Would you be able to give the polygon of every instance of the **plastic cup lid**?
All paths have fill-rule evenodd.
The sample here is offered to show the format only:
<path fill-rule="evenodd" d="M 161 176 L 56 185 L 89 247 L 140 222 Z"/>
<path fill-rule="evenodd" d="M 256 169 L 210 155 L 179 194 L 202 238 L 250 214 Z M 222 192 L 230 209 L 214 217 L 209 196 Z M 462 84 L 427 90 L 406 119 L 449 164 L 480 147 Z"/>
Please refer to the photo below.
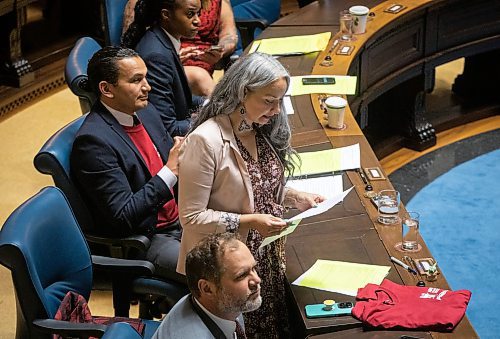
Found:
<path fill-rule="evenodd" d="M 369 12 L 369 8 L 365 6 L 353 6 L 349 8 L 349 12 L 354 15 L 367 15 Z"/>
<path fill-rule="evenodd" d="M 325 104 L 327 107 L 334 108 L 341 108 L 346 107 L 347 103 L 347 102 L 344 98 L 336 96 L 330 96 L 325 100 Z"/>

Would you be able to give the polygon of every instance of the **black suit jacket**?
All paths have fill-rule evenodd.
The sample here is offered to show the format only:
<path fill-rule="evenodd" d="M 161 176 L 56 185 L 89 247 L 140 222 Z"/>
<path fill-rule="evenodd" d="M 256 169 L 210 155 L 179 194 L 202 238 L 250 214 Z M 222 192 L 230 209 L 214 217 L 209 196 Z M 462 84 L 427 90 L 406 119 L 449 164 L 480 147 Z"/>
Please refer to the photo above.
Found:
<path fill-rule="evenodd" d="M 119 123 L 101 103 L 97 101 L 78 132 L 74 142 L 71 157 L 71 173 L 84 199 L 92 214 L 98 232 L 110 236 L 124 236 L 132 234 L 139 234 L 150 235 L 154 232 L 157 222 L 158 209 L 168 201 L 174 198 L 168 187 L 160 177 L 151 175 L 140 153 Z M 159 114 L 153 106 L 149 104 L 146 108 L 138 112 L 138 116 L 156 147 L 164 163 L 166 163 L 173 140 L 164 129 Z"/>
<path fill-rule="evenodd" d="M 203 99 L 197 96 L 193 97 L 183 67 L 179 58 L 171 41 L 162 28 L 156 25 L 149 29 L 140 40 L 135 49 L 140 55 L 145 62 L 148 70 L 147 79 L 152 88 L 149 94 L 149 100 L 159 111 L 165 127 L 171 136 L 184 136 L 188 131 L 190 124 L 190 112 L 202 103 Z"/>

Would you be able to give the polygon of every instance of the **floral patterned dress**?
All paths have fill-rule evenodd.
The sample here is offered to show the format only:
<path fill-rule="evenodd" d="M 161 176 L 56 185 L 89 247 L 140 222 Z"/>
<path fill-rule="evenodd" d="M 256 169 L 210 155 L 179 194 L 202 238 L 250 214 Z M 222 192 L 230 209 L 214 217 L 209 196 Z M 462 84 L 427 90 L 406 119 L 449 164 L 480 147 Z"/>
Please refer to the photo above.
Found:
<path fill-rule="evenodd" d="M 288 317 L 285 294 L 286 270 L 285 247 L 285 237 L 281 238 L 260 250 L 258 249 L 263 240 L 259 232 L 251 229 L 247 239 L 247 245 L 257 261 L 257 271 L 262 280 L 261 285 L 262 305 L 258 310 L 244 314 L 247 338 L 288 338 Z M 254 201 L 254 212 L 282 217 L 285 209 L 275 198 L 275 193 L 283 179 L 283 167 L 279 159 L 265 139 L 257 132 L 256 139 L 258 159 L 254 160 L 238 138 L 236 142 L 248 169 L 252 185 Z"/>

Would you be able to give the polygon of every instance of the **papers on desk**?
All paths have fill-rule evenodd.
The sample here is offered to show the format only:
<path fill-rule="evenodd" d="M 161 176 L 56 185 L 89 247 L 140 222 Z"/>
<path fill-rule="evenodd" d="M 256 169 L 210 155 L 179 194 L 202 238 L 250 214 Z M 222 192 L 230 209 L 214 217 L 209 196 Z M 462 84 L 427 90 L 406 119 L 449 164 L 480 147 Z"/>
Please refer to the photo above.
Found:
<path fill-rule="evenodd" d="M 366 284 L 370 283 L 379 285 L 389 272 L 391 266 L 382 266 L 335 261 L 323 260 L 317 260 L 315 264 L 292 283 L 293 285 L 308 287 L 352 296 L 356 296 L 358 289 L 366 286 Z"/>
<path fill-rule="evenodd" d="M 334 76 L 335 84 L 331 84 L 311 85 L 303 85 L 302 80 L 304 78 L 329 77 L 332 77 L 332 75 L 309 75 L 307 76 L 295 76 L 291 77 L 291 81 L 290 85 L 286 94 L 294 96 L 300 95 L 317 93 L 332 94 L 340 94 L 351 95 L 355 94 L 356 88 L 357 76 L 344 76 L 336 75 Z"/>
<path fill-rule="evenodd" d="M 294 109 L 291 101 L 291 97 L 287 95 L 283 97 L 283 103 L 282 105 L 284 110 L 287 115 L 291 115 L 294 114 Z"/>
<path fill-rule="evenodd" d="M 332 198 L 326 200 L 319 204 L 315 207 L 301 213 L 285 221 L 291 225 L 287 229 L 283 230 L 280 234 L 273 236 L 265 238 L 259 247 L 259 249 L 286 235 L 292 233 L 303 219 L 317 215 L 323 213 L 327 211 L 343 200 L 348 193 L 354 188 L 353 187 Z"/>
<path fill-rule="evenodd" d="M 340 202 L 342 202 L 345 197 L 355 187 L 352 187 L 347 190 L 337 195 L 330 199 L 328 199 L 318 204 L 316 208 L 311 208 L 287 220 L 288 222 L 292 221 L 299 220 L 318 215 L 323 213 L 327 211 L 336 205 Z"/>
<path fill-rule="evenodd" d="M 327 46 L 331 36 L 331 32 L 325 32 L 323 33 L 308 35 L 294 36 L 279 38 L 274 38 L 255 40 L 254 41 L 249 51 L 249 54 L 257 51 L 277 56 L 300 55 L 314 52 L 323 51 Z"/>
<path fill-rule="evenodd" d="M 335 197 L 343 192 L 343 188 L 342 175 L 332 175 L 328 176 L 324 176 L 315 178 L 295 179 L 288 179 L 286 186 L 294 189 L 300 191 L 319 194 L 329 199 Z"/>
<path fill-rule="evenodd" d="M 344 170 L 360 168 L 360 151 L 359 144 L 354 144 L 354 145 L 338 148 L 320 151 L 299 153 L 301 161 L 301 165 L 297 175 L 302 175 L 306 177 L 315 176 L 322 174 L 326 174 Z"/>

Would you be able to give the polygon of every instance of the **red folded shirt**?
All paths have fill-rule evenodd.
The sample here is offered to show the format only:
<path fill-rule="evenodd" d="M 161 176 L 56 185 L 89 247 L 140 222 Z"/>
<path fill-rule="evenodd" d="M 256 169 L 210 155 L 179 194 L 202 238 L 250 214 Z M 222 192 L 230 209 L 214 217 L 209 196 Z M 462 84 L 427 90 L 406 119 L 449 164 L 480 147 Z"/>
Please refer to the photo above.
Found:
<path fill-rule="evenodd" d="M 438 331 L 451 331 L 460 321 L 464 315 L 472 293 L 467 290 L 450 291 L 432 287 L 402 286 L 385 279 L 381 285 L 367 284 L 364 288 L 360 288 L 356 297 L 357 301 L 352 311 L 353 316 L 369 326 L 387 329 L 394 328 L 416 329 Z"/>

